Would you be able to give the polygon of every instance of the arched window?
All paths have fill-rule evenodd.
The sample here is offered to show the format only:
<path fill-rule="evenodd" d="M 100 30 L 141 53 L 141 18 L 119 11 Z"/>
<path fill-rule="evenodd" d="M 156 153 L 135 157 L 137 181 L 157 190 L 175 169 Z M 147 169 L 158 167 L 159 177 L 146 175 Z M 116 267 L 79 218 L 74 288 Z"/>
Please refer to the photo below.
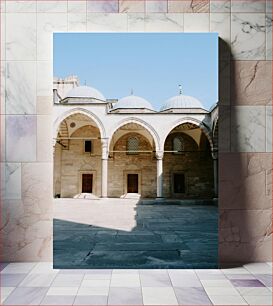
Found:
<path fill-rule="evenodd" d="M 127 154 L 138 154 L 139 145 L 139 141 L 137 137 L 129 137 L 127 143 Z"/>
<path fill-rule="evenodd" d="M 174 154 L 181 154 L 184 150 L 184 141 L 182 137 L 180 136 L 176 136 L 175 138 L 174 136 L 173 143 L 173 148 Z"/>

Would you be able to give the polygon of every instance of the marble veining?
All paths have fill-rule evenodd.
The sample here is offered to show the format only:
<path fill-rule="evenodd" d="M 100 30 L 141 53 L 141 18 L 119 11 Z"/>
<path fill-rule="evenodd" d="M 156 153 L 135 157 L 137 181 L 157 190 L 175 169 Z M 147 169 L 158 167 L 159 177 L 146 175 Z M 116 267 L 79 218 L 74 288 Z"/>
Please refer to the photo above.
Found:
<path fill-rule="evenodd" d="M 173 0 L 169 0 L 168 3 L 168 12 L 191 13 L 208 13 L 209 11 L 209 0 L 185 0 L 181 1 Z"/>
<path fill-rule="evenodd" d="M 37 1 L 37 12 L 40 13 L 48 13 L 46 12 L 53 13 L 66 13 L 67 11 L 67 0 L 65 2 L 64 0 L 60 1 L 48 1 L 44 0 L 46 1 Z"/>
<path fill-rule="evenodd" d="M 87 5 L 86 0 L 80 0 L 82 1 L 76 0 L 74 1 L 68 1 L 68 13 L 86 13 L 87 9 Z"/>
<path fill-rule="evenodd" d="M 6 63 L 6 87 L 5 91 L 6 105 L 6 114 L 35 114 L 36 110 L 36 67 L 35 62 L 19 62 L 13 61 Z"/>
<path fill-rule="evenodd" d="M 266 6 L 266 0 L 249 0 L 245 1 L 239 0 L 231 0 L 231 12 L 238 12 L 257 13 L 261 13 L 265 12 Z"/>
<path fill-rule="evenodd" d="M 6 60 L 36 60 L 36 13 L 29 13 L 25 14 L 19 13 L 6 13 Z"/>
<path fill-rule="evenodd" d="M 150 13 L 152 14 L 146 14 L 144 18 L 145 18 L 145 31 L 148 32 L 159 32 L 157 31 L 163 32 L 169 32 L 167 31 L 174 32 L 179 32 L 183 31 L 183 14 L 179 14 L 171 13 L 166 14 L 160 13 L 154 14 Z"/>
<path fill-rule="evenodd" d="M 6 163 L 5 166 L 5 195 L 4 199 L 21 199 L 21 164 L 19 163 Z"/>
<path fill-rule="evenodd" d="M 137 12 L 144 12 L 145 8 L 145 1 L 129 0 L 119 0 L 119 11 L 120 13 Z"/>
<path fill-rule="evenodd" d="M 75 13 L 71 14 L 68 14 L 68 31 L 75 32 L 86 32 L 87 22 L 87 18 L 85 13 Z"/>
<path fill-rule="evenodd" d="M 6 1 L 6 12 L 9 13 L 13 13 L 17 12 L 24 13 L 35 13 L 36 11 L 37 5 L 37 1 Z M 3 2 L 2 0 L 1 2 Z"/>
<path fill-rule="evenodd" d="M 110 32 L 122 32 L 127 31 L 127 14 L 103 13 L 88 13 L 87 16 L 87 31 Z"/>
<path fill-rule="evenodd" d="M 266 152 L 272 152 L 272 106 L 266 106 Z"/>
<path fill-rule="evenodd" d="M 265 106 L 241 106 L 239 107 L 233 107 L 231 115 L 231 150 L 234 152 L 265 152 Z"/>
<path fill-rule="evenodd" d="M 26 115 L 27 116 L 9 115 L 6 118 L 6 135 L 9 135 L 6 140 L 6 160 L 10 162 L 15 161 L 13 162 L 32 161 L 36 161 L 36 116 Z"/>
<path fill-rule="evenodd" d="M 231 48 L 234 58 L 239 60 L 242 59 L 247 59 L 251 60 L 260 59 L 265 59 L 265 14 L 242 14 L 232 14 L 231 25 Z"/>
<path fill-rule="evenodd" d="M 266 60 L 272 60 L 272 14 L 268 13 L 266 15 Z"/>
<path fill-rule="evenodd" d="M 231 9 L 231 4 L 230 0 L 210 0 L 210 12 L 214 12 L 229 13 Z"/>

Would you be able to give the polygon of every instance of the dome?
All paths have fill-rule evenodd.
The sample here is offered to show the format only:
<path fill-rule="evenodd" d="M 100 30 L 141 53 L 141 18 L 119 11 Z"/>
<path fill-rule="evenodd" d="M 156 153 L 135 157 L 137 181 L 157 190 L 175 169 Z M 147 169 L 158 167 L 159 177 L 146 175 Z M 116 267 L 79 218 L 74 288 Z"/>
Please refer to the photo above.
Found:
<path fill-rule="evenodd" d="M 96 89 L 88 86 L 79 86 L 72 89 L 66 93 L 65 97 L 72 98 L 93 98 L 101 100 L 105 100 L 105 97 L 102 95 L 103 94 Z"/>
<path fill-rule="evenodd" d="M 131 95 L 120 99 L 114 106 L 113 109 L 124 108 L 134 108 L 132 109 L 139 108 L 144 108 L 153 110 L 153 106 L 146 100 L 144 98 L 137 96 Z"/>
<path fill-rule="evenodd" d="M 175 96 L 167 100 L 161 108 L 161 111 L 173 108 L 204 108 L 201 102 L 197 99 L 191 96 L 179 95 L 177 96 Z"/>

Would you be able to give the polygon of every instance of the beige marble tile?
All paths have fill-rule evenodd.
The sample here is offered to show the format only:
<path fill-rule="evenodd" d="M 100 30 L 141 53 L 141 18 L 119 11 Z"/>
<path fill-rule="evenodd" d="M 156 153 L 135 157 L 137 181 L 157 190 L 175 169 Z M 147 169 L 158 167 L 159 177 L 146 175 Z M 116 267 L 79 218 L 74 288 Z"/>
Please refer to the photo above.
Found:
<path fill-rule="evenodd" d="M 219 163 L 219 196 L 221 201 L 220 205 L 221 209 L 243 210 L 248 209 L 269 209 L 272 204 L 271 187 L 268 181 L 267 173 L 272 171 L 272 159 L 270 153 L 245 153 L 221 154 L 220 152 Z"/>
<path fill-rule="evenodd" d="M 41 115 L 37 116 L 37 161 L 50 162 L 54 161 L 53 160 L 52 141 L 52 119 L 51 115 Z"/>
<path fill-rule="evenodd" d="M 119 0 L 119 12 L 122 13 L 127 13 L 131 12 L 140 13 L 145 11 L 145 1 L 133 0 Z"/>
<path fill-rule="evenodd" d="M 36 60 L 36 14 L 34 13 L 26 13 L 28 14 L 20 13 L 6 13 L 6 60 Z"/>
<path fill-rule="evenodd" d="M 96 32 L 126 32 L 127 30 L 127 14 L 103 13 L 88 13 L 87 16 L 87 31 Z"/>
<path fill-rule="evenodd" d="M 53 108 L 53 99 L 52 95 L 50 96 L 37 96 L 37 115 L 45 115 L 52 114 Z"/>
<path fill-rule="evenodd" d="M 166 14 L 160 13 L 154 14 L 150 13 L 152 14 L 146 14 L 145 17 L 145 31 L 148 32 L 182 32 L 183 30 L 183 14 L 177 13 L 170 13 Z"/>
<path fill-rule="evenodd" d="M 266 105 L 271 104 L 272 98 L 272 80 L 271 82 L 272 68 L 271 61 L 232 61 L 231 80 L 231 103 L 234 105 Z"/>
<path fill-rule="evenodd" d="M 184 32 L 209 32 L 210 25 L 209 22 L 209 14 L 203 13 L 191 13 L 187 14 L 184 14 Z"/>
<path fill-rule="evenodd" d="M 68 17 L 68 31 L 75 32 L 86 32 L 87 26 L 87 18 L 86 13 L 74 13 L 70 14 L 69 12 Z"/>
<path fill-rule="evenodd" d="M 253 262 L 271 260 L 272 252 L 271 226 L 272 214 L 272 209 L 254 210 L 226 210 L 220 209 L 219 238 L 219 258 L 221 263 L 228 262 L 240 263 L 241 262 Z"/>
<path fill-rule="evenodd" d="M 209 11 L 209 0 L 185 0 L 181 1 L 173 0 L 169 0 L 168 3 L 168 12 L 173 12 L 179 13 L 177 12 L 184 13 L 208 13 Z"/>

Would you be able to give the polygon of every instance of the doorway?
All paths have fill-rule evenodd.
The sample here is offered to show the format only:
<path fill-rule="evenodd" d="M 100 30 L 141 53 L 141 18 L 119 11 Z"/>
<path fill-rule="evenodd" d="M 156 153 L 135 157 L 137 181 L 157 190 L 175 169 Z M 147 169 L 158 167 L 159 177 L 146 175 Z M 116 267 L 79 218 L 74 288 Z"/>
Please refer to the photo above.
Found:
<path fill-rule="evenodd" d="M 173 183 L 174 189 L 174 193 L 176 193 L 180 194 L 185 193 L 185 175 L 182 173 L 174 173 L 173 178 L 174 185 Z"/>
<path fill-rule="evenodd" d="M 127 174 L 127 193 L 138 193 L 138 174 Z"/>
<path fill-rule="evenodd" d="M 93 174 L 82 174 L 82 193 L 92 193 L 93 181 Z"/>

